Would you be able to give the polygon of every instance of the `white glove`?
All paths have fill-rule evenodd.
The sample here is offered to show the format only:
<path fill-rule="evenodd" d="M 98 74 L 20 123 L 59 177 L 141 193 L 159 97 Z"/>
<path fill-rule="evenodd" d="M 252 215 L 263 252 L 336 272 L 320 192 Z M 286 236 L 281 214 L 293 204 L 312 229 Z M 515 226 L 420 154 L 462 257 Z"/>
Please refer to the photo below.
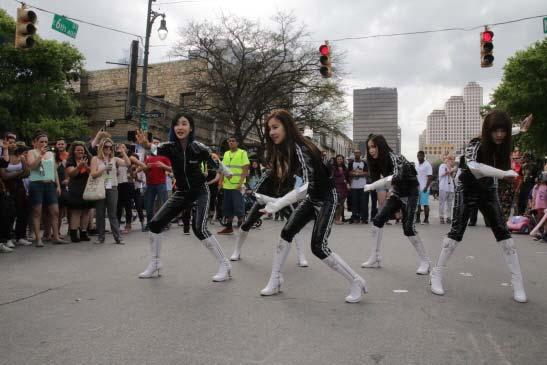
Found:
<path fill-rule="evenodd" d="M 391 175 L 384 178 L 378 180 L 370 184 L 365 185 L 364 190 L 366 192 L 373 190 L 379 189 L 380 188 L 385 189 L 389 189 L 392 179 L 393 175 Z"/>
<path fill-rule="evenodd" d="M 229 168 L 225 166 L 222 162 L 219 161 L 219 172 L 223 174 L 224 176 L 228 177 L 232 177 L 233 175 L 233 174 Z"/>
<path fill-rule="evenodd" d="M 515 171 L 511 170 L 504 171 L 493 167 L 486 164 L 478 163 L 473 161 L 467 164 L 468 168 L 475 178 L 479 179 L 485 177 L 491 177 L 495 178 L 502 179 L 506 177 L 516 177 L 519 175 Z"/>
<path fill-rule="evenodd" d="M 288 206 L 306 198 L 308 186 L 308 182 L 302 185 L 302 186 L 291 191 L 284 196 L 266 204 L 266 206 L 263 211 L 270 214 L 275 213 L 284 208 Z"/>
<path fill-rule="evenodd" d="M 262 205 L 266 205 L 266 204 L 275 202 L 278 199 L 269 196 L 257 193 L 254 194 L 256 198 L 258 203 Z"/>

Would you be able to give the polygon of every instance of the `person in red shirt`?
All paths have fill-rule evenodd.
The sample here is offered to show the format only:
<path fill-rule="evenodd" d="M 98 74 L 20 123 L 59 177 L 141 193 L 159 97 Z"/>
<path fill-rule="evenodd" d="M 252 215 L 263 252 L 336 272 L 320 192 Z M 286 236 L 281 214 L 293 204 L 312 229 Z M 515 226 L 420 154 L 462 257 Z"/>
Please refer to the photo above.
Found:
<path fill-rule="evenodd" d="M 158 156 L 150 155 L 146 157 L 145 162 L 147 166 L 144 170 L 146 173 L 146 181 L 145 204 L 147 219 L 147 225 L 144 230 L 148 231 L 148 224 L 152 219 L 154 215 L 154 209 L 156 198 L 160 199 L 160 206 L 164 204 L 168 199 L 168 195 L 166 181 L 166 172 L 172 172 L 171 161 L 167 157 L 158 155 Z M 159 139 L 153 139 L 152 143 L 157 146 L 161 143 Z"/>

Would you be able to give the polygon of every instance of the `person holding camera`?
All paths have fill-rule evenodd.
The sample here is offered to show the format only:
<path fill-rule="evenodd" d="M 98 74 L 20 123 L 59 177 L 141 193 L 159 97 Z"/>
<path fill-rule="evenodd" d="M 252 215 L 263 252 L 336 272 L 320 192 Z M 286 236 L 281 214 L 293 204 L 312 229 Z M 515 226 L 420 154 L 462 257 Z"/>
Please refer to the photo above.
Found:
<path fill-rule="evenodd" d="M 69 179 L 65 202 L 69 210 L 69 231 L 71 242 L 90 241 L 87 233 L 87 229 L 90 217 L 89 212 L 93 205 L 93 202 L 85 201 L 83 195 L 87 181 L 89 176 L 90 168 L 89 164 L 92 158 L 91 154 L 87 149 L 84 142 L 76 141 L 71 144 L 66 165 L 66 174 Z"/>
<path fill-rule="evenodd" d="M 96 201 L 95 207 L 96 211 L 96 222 L 98 234 L 97 244 L 101 244 L 105 242 L 105 214 L 107 210 L 111 230 L 116 244 L 124 244 L 120 231 L 117 215 L 118 188 L 117 171 L 118 167 L 123 166 L 130 166 L 131 162 L 126 153 L 126 149 L 125 145 L 120 145 L 119 150 L 122 158 L 114 156 L 114 144 L 111 138 L 104 138 L 99 145 L 97 156 L 92 157 L 90 175 L 95 178 L 105 175 L 105 181 L 104 179 L 106 194 L 105 199 Z"/>
<path fill-rule="evenodd" d="M 15 134 L 9 132 L 4 136 L 7 143 L 9 155 L 9 162 L 5 168 L 0 168 L 0 177 L 3 181 L 7 191 L 13 197 L 15 204 L 16 217 L 15 222 L 15 243 L 8 240 L 7 246 L 12 248 L 16 245 L 29 245 L 33 244 L 26 239 L 26 229 L 28 222 L 28 212 L 29 210 L 27 193 L 24 184 L 23 179 L 29 175 L 29 170 L 26 162 L 22 154 L 29 148 L 23 145 L 18 145 Z"/>
<path fill-rule="evenodd" d="M 40 227 L 42 208 L 46 206 L 50 217 L 50 221 L 53 237 L 52 244 L 65 244 L 69 242 L 61 239 L 60 240 L 58 227 L 59 212 L 58 197 L 61 192 L 61 188 L 59 178 L 55 166 L 55 155 L 50 150 L 48 146 L 48 137 L 46 133 L 42 131 L 37 131 L 34 136 L 33 141 L 33 148 L 28 154 L 28 166 L 30 170 L 30 174 L 29 195 L 32 207 L 32 213 L 33 225 L 36 242 L 36 247 L 44 247 L 40 233 Z"/>

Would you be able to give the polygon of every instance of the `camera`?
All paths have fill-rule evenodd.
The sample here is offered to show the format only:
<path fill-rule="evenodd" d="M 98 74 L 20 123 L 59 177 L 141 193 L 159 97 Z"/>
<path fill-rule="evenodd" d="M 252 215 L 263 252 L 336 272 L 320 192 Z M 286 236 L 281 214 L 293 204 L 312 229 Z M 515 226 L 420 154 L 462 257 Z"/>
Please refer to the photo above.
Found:
<path fill-rule="evenodd" d="M 102 128 L 101 127 L 101 131 L 105 131 L 107 128 L 111 128 L 115 126 L 116 125 L 116 121 L 113 119 L 107 119 L 104 124 Z"/>

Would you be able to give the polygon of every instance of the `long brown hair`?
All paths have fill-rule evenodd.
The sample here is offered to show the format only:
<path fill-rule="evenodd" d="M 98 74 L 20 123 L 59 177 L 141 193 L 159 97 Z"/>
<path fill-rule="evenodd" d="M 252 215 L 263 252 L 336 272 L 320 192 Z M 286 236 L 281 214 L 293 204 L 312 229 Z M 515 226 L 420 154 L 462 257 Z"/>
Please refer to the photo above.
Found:
<path fill-rule="evenodd" d="M 321 161 L 321 154 L 318 148 L 310 141 L 305 138 L 299 130 L 292 116 L 287 110 L 279 109 L 270 113 L 266 119 L 265 124 L 265 132 L 267 160 L 271 165 L 275 179 L 279 183 L 285 182 L 288 178 L 292 178 L 297 168 L 297 164 L 293 162 L 297 161 L 296 151 L 296 145 L 303 145 L 307 147 L 316 161 Z M 286 135 L 284 141 L 277 146 L 270 137 L 270 129 L 268 123 L 271 119 L 276 119 L 280 121 L 285 129 Z"/>
<path fill-rule="evenodd" d="M 509 170 L 511 167 L 511 162 L 510 157 L 512 145 L 512 137 L 511 133 L 512 125 L 511 119 L 507 113 L 497 110 L 493 110 L 486 115 L 483 122 L 481 136 L 481 144 L 479 162 L 484 163 L 502 170 Z M 506 132 L 506 136 L 502 144 L 496 145 L 491 134 L 498 129 L 502 129 Z"/>
<path fill-rule="evenodd" d="M 366 147 L 367 155 L 366 157 L 370 176 L 371 176 L 373 180 L 378 180 L 382 174 L 384 177 L 389 175 L 392 167 L 392 163 L 390 157 L 390 153 L 392 150 L 389 146 L 384 136 L 380 135 L 370 134 L 366 142 Z M 377 157 L 378 158 L 374 159 L 369 152 L 369 141 L 372 141 L 376 147 L 377 151 Z"/>

